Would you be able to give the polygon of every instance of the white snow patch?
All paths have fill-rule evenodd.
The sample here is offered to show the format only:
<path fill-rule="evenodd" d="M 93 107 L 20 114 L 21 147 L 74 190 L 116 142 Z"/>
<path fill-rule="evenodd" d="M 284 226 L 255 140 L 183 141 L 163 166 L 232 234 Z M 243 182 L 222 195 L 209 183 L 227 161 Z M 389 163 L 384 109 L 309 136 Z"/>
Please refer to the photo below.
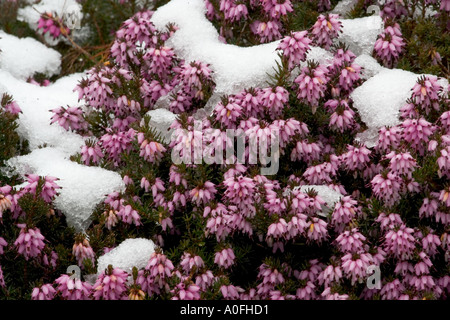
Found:
<path fill-rule="evenodd" d="M 342 18 L 343 17 L 352 10 L 352 9 L 356 4 L 359 1 L 357 0 L 341 0 L 334 8 L 331 12 L 335 14 L 339 14 Z"/>
<path fill-rule="evenodd" d="M 121 177 L 118 173 L 110 171 L 97 167 L 89 167 L 70 161 L 64 153 L 54 148 L 35 149 L 31 154 L 13 158 L 7 161 L 7 165 L 15 170 L 19 174 L 23 175 L 28 174 L 36 174 L 42 176 L 51 176 L 59 178 L 58 185 L 62 187 L 54 202 L 56 208 L 62 211 L 66 217 L 68 225 L 73 227 L 78 231 L 84 231 L 90 224 L 90 217 L 96 206 L 105 199 L 108 194 L 116 191 L 120 192 L 124 190 L 125 186 Z"/>
<path fill-rule="evenodd" d="M 384 126 L 394 126 L 400 123 L 399 117 L 401 107 L 405 105 L 406 101 L 411 95 L 411 90 L 417 80 L 421 75 L 398 69 L 383 69 L 381 72 L 369 79 L 359 87 L 354 90 L 350 96 L 354 102 L 354 106 L 359 112 L 361 119 L 368 127 L 367 131 L 358 135 L 357 140 L 361 141 L 369 147 L 375 146 L 378 136 L 378 130 Z M 444 79 L 439 82 L 444 88 L 448 85 L 448 81 Z"/>
<path fill-rule="evenodd" d="M 47 47 L 33 38 L 23 38 L 21 39 L 0 30 L 0 69 L 9 72 L 16 78 L 26 80 L 38 72 L 50 76 L 60 73 L 61 61 L 61 54 L 54 50 Z"/>
<path fill-rule="evenodd" d="M 371 55 L 378 35 L 382 32 L 384 26 L 381 16 L 374 16 L 352 19 L 341 19 L 343 32 L 335 42 L 343 42 L 347 44 L 352 52 L 357 56 L 364 54 Z"/>
<path fill-rule="evenodd" d="M 159 132 L 166 143 L 170 143 L 171 132 L 169 128 L 176 119 L 177 115 L 166 109 L 160 109 L 152 110 L 146 113 L 151 117 L 149 125 L 154 128 Z"/>
<path fill-rule="evenodd" d="M 110 264 L 115 268 L 119 268 L 125 271 L 129 274 L 132 274 L 133 267 L 140 269 L 145 268 L 151 256 L 155 251 L 156 246 L 152 240 L 141 238 L 134 239 L 128 239 L 124 241 L 118 246 L 99 258 L 97 264 L 98 265 L 97 272 L 99 276 Z"/>
<path fill-rule="evenodd" d="M 41 87 L 16 79 L 8 73 L 0 70 L 0 82 L 19 105 L 22 110 L 18 121 L 19 125 L 18 132 L 23 139 L 28 139 L 30 148 L 32 150 L 44 145 L 56 148 L 70 155 L 77 153 L 84 144 L 84 139 L 79 135 L 65 130 L 56 123 L 51 126 L 50 119 L 53 114 L 49 110 L 63 106 L 76 106 L 80 105 L 77 93 L 73 92 L 73 89 L 84 74 L 74 74 L 63 78 L 48 87 Z"/>
<path fill-rule="evenodd" d="M 383 70 L 385 70 L 385 68 L 379 64 L 376 60 L 376 59 L 371 56 L 366 54 L 362 54 L 355 59 L 355 63 L 363 68 L 361 72 L 363 80 L 364 79 L 368 79 L 374 76 Z"/>

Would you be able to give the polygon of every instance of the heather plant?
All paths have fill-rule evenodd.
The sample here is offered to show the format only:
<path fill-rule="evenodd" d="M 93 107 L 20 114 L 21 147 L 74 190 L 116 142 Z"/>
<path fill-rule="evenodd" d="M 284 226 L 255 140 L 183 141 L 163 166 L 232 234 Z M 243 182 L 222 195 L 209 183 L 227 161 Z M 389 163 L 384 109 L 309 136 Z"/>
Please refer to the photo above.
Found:
<path fill-rule="evenodd" d="M 86 166 L 98 166 L 119 172 L 125 184 L 125 191 L 111 193 L 96 208 L 90 225 L 84 233 L 77 233 L 66 226 L 63 216 L 52 204 L 60 189 L 56 178 L 28 175 L 24 186 L 15 191 L 8 183 L 0 188 L 0 272 L 0 285 L 8 298 L 24 297 L 41 300 L 56 299 L 155 299 L 191 300 L 204 299 L 448 299 L 449 289 L 450 164 L 450 117 L 448 89 L 442 87 L 437 76 L 421 76 L 411 89 L 411 94 L 400 111 L 400 124 L 381 128 L 374 148 L 356 141 L 356 135 L 366 128 L 353 104 L 351 93 L 364 82 L 355 54 L 339 41 L 341 27 L 340 16 L 328 12 L 334 1 L 216 1 L 208 0 L 207 17 L 219 26 L 224 41 L 245 45 L 281 40 L 277 49 L 280 60 L 268 84 L 220 97 L 209 112 L 205 112 L 216 87 L 213 68 L 202 60 L 186 61 L 178 57 L 169 40 L 179 29 L 172 23 L 159 31 L 151 21 L 153 11 L 143 10 L 126 19 L 111 38 L 107 57 L 90 69 L 75 90 L 86 105 L 79 107 L 63 106 L 53 110 L 52 124 L 89 138 L 79 152 L 70 159 Z M 424 56 L 414 56 L 408 26 L 416 1 L 402 8 L 389 1 L 383 6 L 384 30 L 374 46 L 374 56 L 388 68 L 405 65 L 404 54 L 419 62 Z M 96 259 L 128 238 L 151 238 L 157 246 L 145 266 L 128 271 L 109 265 L 103 270 L 96 270 Z M 274 141 L 273 131 L 278 133 L 278 170 L 265 176 L 261 170 L 268 161 L 252 162 L 251 141 Z M 153 125 L 149 111 L 159 108 L 162 102 L 177 117 L 171 126 L 172 138 L 168 140 Z M 8 95 L 2 101 L 6 135 L 13 136 L 19 109 Z M 210 152 L 209 145 L 217 146 L 212 153 L 230 148 L 238 154 L 221 163 L 207 161 L 198 155 L 198 148 Z M 330 51 L 333 57 L 329 65 L 306 58 L 312 46 L 320 46 Z M 311 23 L 299 31 L 291 28 L 311 7 L 318 11 Z M 95 282 L 75 278 L 66 270 L 69 265 L 78 265 L 85 275 L 97 274 Z M 240 130 L 245 145 L 240 155 L 227 130 Z M 329 200 L 315 189 L 317 184 L 341 195 L 337 200 Z M 446 11 L 446 2 L 420 1 L 423 10 L 428 6 Z M 375 269 L 381 276 L 376 287 L 368 286 L 367 280 Z M 195 160 L 188 162 L 174 162 L 174 155 Z M 13 156 L 17 151 L 5 149 L 4 160 Z M 358 3 L 353 15 L 371 2 Z M 95 2 L 85 1 L 84 10 Z M 438 75 L 448 71 L 434 68 Z M 440 62 L 447 58 L 444 50 Z"/>

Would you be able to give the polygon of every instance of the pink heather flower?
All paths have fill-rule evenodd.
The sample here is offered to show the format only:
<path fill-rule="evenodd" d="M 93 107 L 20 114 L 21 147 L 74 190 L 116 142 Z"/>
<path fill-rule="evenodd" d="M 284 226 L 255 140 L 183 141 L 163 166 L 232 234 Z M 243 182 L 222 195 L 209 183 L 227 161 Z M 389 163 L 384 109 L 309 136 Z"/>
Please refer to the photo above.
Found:
<path fill-rule="evenodd" d="M 227 269 L 235 263 L 235 256 L 233 251 L 231 248 L 227 248 L 222 250 L 215 253 L 215 256 L 214 263 L 218 264 L 219 266 L 224 268 Z"/>
<path fill-rule="evenodd" d="M 327 162 L 314 166 L 311 166 L 306 169 L 303 176 L 309 184 L 314 185 L 319 185 L 324 184 L 331 183 L 332 181 L 331 177 L 336 175 L 336 170 L 331 163 Z"/>
<path fill-rule="evenodd" d="M 273 290 L 269 292 L 269 299 L 272 300 L 293 300 L 296 298 L 294 297 L 296 296 L 287 294 L 288 295 L 283 295 L 281 291 L 277 290 Z"/>
<path fill-rule="evenodd" d="M 21 229 L 19 236 L 14 243 L 17 249 L 18 253 L 23 255 L 27 261 L 31 258 L 34 258 L 40 255 L 42 250 L 45 246 L 44 241 L 45 239 L 38 228 L 27 228 L 25 224 L 21 224 L 17 226 Z"/>
<path fill-rule="evenodd" d="M 419 277 L 415 276 L 411 277 L 409 283 L 410 286 L 414 287 L 418 291 L 432 291 L 436 285 L 433 279 L 430 275 L 424 275 Z"/>
<path fill-rule="evenodd" d="M 390 207 L 394 205 L 400 198 L 400 193 L 402 185 L 401 184 L 401 179 L 396 175 L 391 172 L 386 173 L 388 174 L 378 174 L 371 180 L 371 184 L 372 190 L 375 196 L 379 199 L 383 201 L 386 205 Z"/>
<path fill-rule="evenodd" d="M 42 300 L 40 301 L 47 300 L 51 300 L 55 297 L 56 291 L 51 284 L 45 284 L 40 287 L 35 287 L 32 292 L 31 296 L 32 300 Z"/>
<path fill-rule="evenodd" d="M 339 235 L 336 239 L 337 245 L 338 243 L 338 248 L 344 253 L 356 253 L 363 247 L 363 243 L 366 239 L 366 237 L 359 232 L 357 228 L 354 228 L 350 231 L 345 231 Z"/>
<path fill-rule="evenodd" d="M 310 281 L 308 281 L 305 285 L 305 286 L 297 288 L 296 294 L 296 298 L 300 300 L 312 300 L 317 298 L 317 296 L 315 292 L 316 286 Z"/>
<path fill-rule="evenodd" d="M 214 194 L 215 195 L 217 191 L 214 184 L 210 181 L 206 181 L 204 184 L 195 188 L 190 191 L 190 196 L 192 197 L 192 201 L 196 202 L 196 203 L 198 207 L 201 203 L 205 204 L 214 198 Z"/>
<path fill-rule="evenodd" d="M 321 296 L 322 296 L 324 300 L 346 300 L 350 297 L 346 294 L 340 295 L 339 293 L 335 292 L 332 293 L 331 289 L 332 288 L 328 287 L 322 292 Z"/>
<path fill-rule="evenodd" d="M 403 137 L 409 144 L 410 142 L 411 147 L 418 151 L 422 156 L 424 153 L 424 148 L 421 146 L 429 141 L 429 137 L 434 133 L 435 127 L 431 123 L 422 118 L 418 119 L 405 119 L 401 125 L 403 129 Z"/>
<path fill-rule="evenodd" d="M 125 205 L 127 206 L 121 206 L 119 211 L 117 213 L 117 217 L 118 217 L 124 222 L 128 224 L 133 224 L 137 226 L 141 225 L 141 222 L 139 213 L 130 205 Z"/>
<path fill-rule="evenodd" d="M 328 237 L 327 224 L 326 222 L 318 218 L 314 217 L 308 222 L 307 227 L 307 233 L 306 235 L 309 240 L 315 242 L 320 243 Z"/>
<path fill-rule="evenodd" d="M 390 159 L 389 167 L 391 171 L 398 175 L 405 175 L 410 178 L 412 178 L 412 174 L 417 166 L 416 161 L 409 152 L 401 153 L 397 154 L 393 151 L 386 155 L 386 159 Z"/>
<path fill-rule="evenodd" d="M 450 0 L 441 0 L 440 10 L 443 11 L 449 12 L 450 10 Z"/>
<path fill-rule="evenodd" d="M 251 89 L 246 89 L 237 94 L 233 96 L 234 101 L 237 105 L 241 106 L 243 114 L 247 115 L 249 117 L 255 117 L 259 118 L 263 116 L 264 112 L 264 108 L 262 106 L 260 102 L 262 93 L 261 89 L 249 88 Z"/>
<path fill-rule="evenodd" d="M 288 224 L 287 223 L 284 218 L 280 218 L 278 222 L 271 224 L 268 228 L 266 239 L 267 242 L 270 248 L 271 247 L 273 246 L 273 241 L 277 239 L 278 245 L 273 247 L 273 252 L 275 253 L 278 247 L 283 253 L 284 249 L 284 248 L 282 244 L 283 243 L 278 240 L 285 238 L 286 236 Z"/>
<path fill-rule="evenodd" d="M 85 165 L 96 164 L 100 163 L 99 162 L 104 156 L 103 151 L 102 153 L 100 146 L 95 142 L 90 140 L 86 142 L 86 144 L 82 147 L 81 151 L 82 161 L 83 161 Z"/>
<path fill-rule="evenodd" d="M 415 247 L 415 239 L 413 235 L 412 235 L 414 230 L 403 225 L 398 228 L 389 230 L 385 236 L 384 247 L 387 253 L 393 256 L 403 260 L 411 258 Z"/>
<path fill-rule="evenodd" d="M 347 47 L 339 45 L 335 48 L 333 48 L 334 54 L 332 64 L 333 65 L 329 67 L 332 73 L 340 72 L 342 68 L 352 65 L 352 64 L 356 58 L 355 54 L 351 51 L 347 49 Z"/>
<path fill-rule="evenodd" d="M 294 81 L 298 85 L 297 98 L 302 101 L 305 101 L 313 107 L 313 113 L 315 113 L 319 100 L 324 96 L 328 79 L 326 75 L 328 71 L 326 67 L 322 65 L 315 63 L 308 63 L 308 66 L 304 67 L 301 73 Z"/>
<path fill-rule="evenodd" d="M 266 190 L 266 202 L 263 207 L 267 210 L 270 215 L 275 214 L 282 212 L 286 209 L 286 199 L 284 199 L 276 192 L 271 188 L 266 188 L 266 186 L 264 187 L 268 190 Z"/>
<path fill-rule="evenodd" d="M 341 278 L 343 277 L 342 271 L 340 266 L 329 265 L 319 274 L 318 279 L 318 283 L 321 285 L 325 285 L 323 286 L 328 287 L 331 285 L 339 283 Z"/>
<path fill-rule="evenodd" d="M 88 125 L 86 121 L 84 120 L 83 115 L 83 110 L 79 107 L 69 107 L 65 108 L 60 106 L 59 108 L 51 110 L 54 114 L 51 119 L 52 124 L 56 122 L 67 131 L 72 130 L 87 130 Z"/>
<path fill-rule="evenodd" d="M 438 208 L 439 204 L 437 200 L 432 198 L 424 198 L 423 203 L 420 209 L 419 210 L 419 214 L 420 218 L 428 217 L 432 217 L 435 216 L 438 210 Z"/>
<path fill-rule="evenodd" d="M 450 132 L 450 111 L 445 111 L 447 112 L 443 112 L 439 118 L 439 120 L 442 126 L 445 130 L 445 131 L 448 135 Z"/>
<path fill-rule="evenodd" d="M 282 39 L 277 49 L 282 50 L 283 56 L 287 59 L 288 63 L 288 68 L 292 69 L 306 59 L 306 53 L 309 51 L 312 40 L 309 39 L 307 35 L 309 33 L 306 31 L 300 31 L 298 32 L 291 32 L 290 35 Z"/>
<path fill-rule="evenodd" d="M 382 288 L 380 293 L 381 295 L 382 300 L 395 300 L 399 299 L 401 295 L 404 292 L 405 288 L 401 281 L 399 279 L 395 279 L 391 282 L 389 282 L 385 284 Z"/>
<path fill-rule="evenodd" d="M 6 242 L 4 238 L 0 237 L 0 255 L 3 255 L 4 253 L 4 247 L 6 247 L 8 243 Z"/>
<path fill-rule="evenodd" d="M 93 287 L 93 296 L 95 300 L 128 300 L 127 289 L 126 280 L 127 282 L 128 274 L 119 268 L 114 268 L 110 265 L 107 270 L 103 271 L 98 278 Z"/>
<path fill-rule="evenodd" d="M 233 98 L 227 98 L 215 105 L 214 113 L 216 114 L 216 118 L 224 127 L 229 128 L 235 128 L 237 121 L 242 115 L 242 108 L 239 104 L 235 103 Z"/>
<path fill-rule="evenodd" d="M 12 207 L 13 204 L 10 198 L 11 196 L 6 195 L 2 194 L 5 191 L 5 193 L 9 193 L 10 190 L 12 190 L 12 188 L 8 186 L 9 191 L 6 191 L 6 188 L 2 187 L 4 188 L 0 188 L 0 220 L 2 217 L 4 212 Z M 1 189 L 5 189 L 3 190 Z"/>
<path fill-rule="evenodd" d="M 119 164 L 120 159 L 120 155 L 124 152 L 129 152 L 132 147 L 132 142 L 134 139 L 136 132 L 132 129 L 127 130 L 129 131 L 124 131 L 116 133 L 108 134 L 103 135 L 100 139 L 101 145 L 106 152 L 110 159 L 113 160 L 116 166 Z"/>
<path fill-rule="evenodd" d="M 269 291 L 274 289 L 276 285 L 284 284 L 285 280 L 281 272 L 275 268 L 268 267 L 268 265 L 263 263 L 259 268 L 258 278 L 263 281 L 258 285 L 258 295 L 266 296 Z"/>
<path fill-rule="evenodd" d="M 450 207 L 450 187 L 447 187 L 439 193 L 439 200 L 443 203 L 448 207 Z"/>
<path fill-rule="evenodd" d="M 207 221 L 205 232 L 206 235 L 215 234 L 218 242 L 224 241 L 228 234 L 232 231 L 230 225 L 231 216 L 226 209 L 227 208 L 219 207 L 211 211 L 212 212 L 211 216 Z"/>
<path fill-rule="evenodd" d="M 108 230 L 111 230 L 119 221 L 119 219 L 117 217 L 117 211 L 111 210 L 106 210 L 103 214 L 105 217 L 105 225 Z"/>
<path fill-rule="evenodd" d="M 354 117 L 355 113 L 349 106 L 347 100 L 329 100 L 323 105 L 327 110 L 332 113 L 330 118 L 329 127 L 333 130 L 338 131 L 342 133 L 346 130 L 354 128 L 356 123 Z"/>
<path fill-rule="evenodd" d="M 184 89 L 187 92 L 192 92 L 195 98 L 203 100 L 203 84 L 207 84 L 212 82 L 212 71 L 207 63 L 199 62 L 199 61 L 195 61 L 188 64 L 188 63 L 183 64 L 180 71 L 179 76 Z"/>
<path fill-rule="evenodd" d="M 309 131 L 306 124 L 297 120 L 293 118 L 289 118 L 291 119 L 283 120 L 279 119 L 274 121 L 269 127 L 273 129 L 278 129 L 280 137 L 280 147 L 283 148 L 290 142 L 293 140 L 296 135 L 304 137 L 309 133 Z"/>
<path fill-rule="evenodd" d="M 55 269 L 57 265 L 58 255 L 55 251 L 51 251 L 51 253 L 50 254 L 44 253 L 42 257 L 42 261 L 45 266 L 50 266 L 54 269 Z M 49 255 L 50 257 L 50 262 L 49 259 Z"/>
<path fill-rule="evenodd" d="M 260 100 L 262 106 L 266 109 L 273 119 L 277 118 L 282 114 L 283 110 L 287 105 L 289 98 L 289 94 L 287 90 L 282 87 L 279 86 L 275 87 L 271 87 L 263 89 L 261 93 Z"/>
<path fill-rule="evenodd" d="M 390 152 L 388 151 L 396 149 L 400 145 L 401 139 L 401 130 L 399 127 L 393 126 L 395 127 L 382 127 L 379 131 L 379 136 L 377 144 L 375 148 L 381 151 Z"/>
<path fill-rule="evenodd" d="M 433 266 L 432 262 L 426 254 L 425 252 L 420 252 L 419 255 L 420 261 L 415 264 L 414 267 L 415 275 L 418 276 L 426 274 L 429 274 L 429 268 Z"/>
<path fill-rule="evenodd" d="M 353 91 L 354 84 L 358 81 L 360 80 L 361 71 L 361 67 L 354 63 L 350 65 L 345 64 L 343 68 L 341 69 L 339 77 L 339 85 L 340 89 L 345 90 L 343 91 L 349 92 Z"/>
<path fill-rule="evenodd" d="M 170 84 L 165 83 L 160 80 L 153 79 L 150 83 L 143 79 L 142 78 L 141 83 L 140 92 L 143 97 L 144 101 L 144 106 L 147 107 L 153 106 L 159 98 L 168 94 L 173 88 Z M 186 93 L 183 97 L 186 101 L 185 100 L 185 104 L 189 105 L 191 103 L 192 97 Z M 178 99 L 180 95 L 180 91 L 176 93 Z M 172 103 L 169 108 L 172 110 Z"/>
<path fill-rule="evenodd" d="M 380 16 L 384 19 L 389 19 L 400 18 L 401 16 L 405 16 L 409 14 L 405 6 L 405 4 L 403 0 L 387 0 L 382 11 L 380 12 Z"/>
<path fill-rule="evenodd" d="M 183 280 L 182 278 L 179 283 L 176 285 L 174 289 L 170 291 L 173 296 L 172 296 L 171 300 L 200 300 L 200 287 L 194 284 L 188 279 L 182 276 Z"/>
<path fill-rule="evenodd" d="M 266 22 L 262 21 L 256 21 L 252 24 L 250 26 L 252 32 L 260 38 L 260 42 L 263 43 L 269 42 L 280 38 L 281 36 L 280 30 L 282 27 L 281 22 L 278 20 L 270 20 Z"/>
<path fill-rule="evenodd" d="M 14 115 L 16 115 L 23 111 L 21 111 L 21 109 L 17 103 L 18 102 L 13 101 L 5 106 L 4 107 L 5 111 L 10 113 Z"/>
<path fill-rule="evenodd" d="M 440 176 L 444 175 L 448 178 L 450 179 L 450 146 L 448 146 L 444 149 L 440 150 L 440 154 L 441 156 L 437 159 L 437 163 L 439 167 L 440 172 Z"/>
<path fill-rule="evenodd" d="M 401 119 L 412 118 L 418 118 L 420 117 L 419 110 L 411 99 L 407 99 L 406 102 L 406 104 L 402 107 L 400 109 L 401 114 L 400 117 Z"/>
<path fill-rule="evenodd" d="M 339 202 L 337 202 L 332 213 L 332 222 L 335 226 L 335 230 L 338 232 L 342 232 L 345 226 L 351 221 L 360 213 L 360 209 L 357 205 L 357 201 L 353 200 L 350 196 L 346 196 L 341 198 Z"/>
<path fill-rule="evenodd" d="M 375 44 L 374 48 L 376 56 L 382 60 L 385 66 L 392 68 L 398 60 L 402 52 L 405 45 L 400 28 L 400 26 L 396 23 L 390 24 L 392 25 L 387 25 L 383 32 L 379 36 Z"/>
<path fill-rule="evenodd" d="M 47 13 L 42 14 L 38 22 L 37 30 L 38 29 L 42 29 L 42 33 L 44 34 L 49 33 L 54 39 L 58 38 L 61 34 L 66 35 L 70 34 L 70 29 L 66 27 L 65 26 L 61 28 L 53 19 L 55 19 L 60 23 L 62 24 L 63 22 L 59 17 L 55 16 L 51 13 L 49 12 L 45 12 Z"/>
<path fill-rule="evenodd" d="M 139 155 L 145 159 L 143 160 L 149 161 L 147 162 L 153 163 L 161 161 L 163 154 L 166 150 L 166 149 L 163 145 L 159 143 L 154 141 L 150 141 L 150 142 L 146 139 L 145 138 L 143 133 L 138 133 L 138 142 L 140 145 L 140 153 Z"/>
<path fill-rule="evenodd" d="M 312 194 L 308 191 L 305 193 L 295 189 L 291 193 L 292 196 L 291 201 L 291 208 L 294 213 L 302 213 L 313 216 L 315 215 L 316 211 L 320 211 L 325 202 L 318 194 L 314 193 Z"/>
<path fill-rule="evenodd" d="M 253 197 L 255 190 L 255 183 L 251 178 L 240 175 L 238 176 L 233 176 L 225 179 L 223 183 L 226 188 L 224 195 L 224 197 L 232 203 L 240 207 L 249 206 L 253 205 Z"/>
<path fill-rule="evenodd" d="M 303 161 L 307 163 L 311 163 L 317 160 L 319 160 L 322 153 L 321 143 L 310 142 L 306 138 L 305 140 L 301 140 L 296 143 L 295 147 L 292 151 L 291 156 L 291 160 L 294 161 L 298 160 Z"/>
<path fill-rule="evenodd" d="M 316 22 L 313 26 L 311 32 L 312 33 L 314 42 L 319 46 L 321 46 L 328 50 L 330 48 L 333 39 L 338 37 L 340 31 L 341 33 L 342 24 L 339 20 L 339 15 L 335 14 L 330 14 L 324 15 L 320 14 Z"/>
<path fill-rule="evenodd" d="M 287 15 L 288 12 L 293 12 L 293 10 L 292 5 L 290 0 L 269 0 L 267 1 L 263 1 L 262 0 L 261 5 L 263 5 L 263 9 L 271 18 L 275 19 L 279 19 L 283 16 Z"/>
<path fill-rule="evenodd" d="M 367 268 L 372 264 L 372 256 L 367 253 L 358 253 L 354 254 L 348 253 L 342 257 L 342 271 L 346 274 L 347 278 L 351 279 L 351 284 L 354 285 L 358 281 L 364 280 L 366 273 Z"/>
<path fill-rule="evenodd" d="M 96 263 L 94 262 L 95 256 L 94 252 L 87 239 L 83 239 L 83 241 L 79 242 L 75 242 L 72 249 L 72 253 L 75 257 L 77 260 L 78 264 L 80 267 L 84 267 L 84 260 L 86 259 L 91 260 L 93 266 Z"/>
<path fill-rule="evenodd" d="M 79 279 L 72 279 L 69 275 L 65 274 L 59 277 L 56 281 L 55 279 L 56 289 L 63 299 L 68 300 L 90 300 L 90 295 L 92 287 L 88 282 L 83 282 Z"/>
<path fill-rule="evenodd" d="M 4 279 L 3 272 L 1 265 L 0 266 L 0 287 L 5 288 L 6 286 Z"/>
<path fill-rule="evenodd" d="M 55 195 L 58 195 L 56 190 L 62 188 L 55 183 L 58 179 L 50 176 L 40 178 L 40 176 L 33 174 L 29 174 L 31 175 L 27 175 L 27 180 L 28 184 L 24 188 L 25 191 L 32 194 L 36 194 L 38 185 L 40 182 L 42 185 L 42 187 L 40 195 L 46 203 L 51 203 Z"/>
<path fill-rule="evenodd" d="M 376 220 L 380 224 L 381 230 L 386 231 L 402 226 L 404 224 L 399 214 L 393 213 L 387 215 L 384 213 L 380 213 Z"/>
<path fill-rule="evenodd" d="M 204 268 L 204 263 L 201 257 L 199 256 L 193 256 L 189 253 L 184 253 L 181 259 L 180 265 L 183 270 L 186 274 L 190 274 L 190 273 L 194 268 L 195 266 L 195 270 L 198 272 L 198 270 Z"/>
<path fill-rule="evenodd" d="M 260 300 L 260 297 L 257 295 L 256 290 L 255 288 L 252 288 L 246 292 L 241 293 L 239 299 L 242 300 L 247 300 L 245 301 L 252 300 Z"/>
<path fill-rule="evenodd" d="M 174 49 L 164 46 L 156 48 L 149 48 L 143 58 L 148 64 L 150 72 L 157 75 L 162 79 L 166 78 L 169 72 L 176 54 L 172 51 Z"/>
<path fill-rule="evenodd" d="M 213 274 L 210 270 L 207 270 L 207 271 L 203 273 L 196 276 L 195 283 L 198 287 L 199 286 L 202 291 L 206 291 L 214 282 L 215 280 L 215 278 Z"/>
<path fill-rule="evenodd" d="M 206 9 L 207 9 L 206 15 L 209 20 L 214 20 L 214 19 L 218 18 L 217 12 L 216 14 L 213 4 L 208 0 L 205 0 Z"/>
<path fill-rule="evenodd" d="M 432 107 L 435 110 L 439 110 L 439 92 L 443 89 L 437 82 L 438 78 L 434 76 L 421 76 L 417 81 L 412 90 L 413 92 L 411 98 L 414 102 L 416 104 L 423 109 L 425 109 L 425 114 L 428 115 Z"/>
<path fill-rule="evenodd" d="M 118 116 L 124 116 L 131 113 L 136 113 L 140 111 L 141 109 L 140 103 L 133 100 L 128 99 L 127 96 L 123 95 L 117 99 L 117 104 L 114 109 L 114 113 Z"/>
<path fill-rule="evenodd" d="M 353 171 L 357 170 L 361 170 L 366 167 L 370 160 L 369 156 L 372 152 L 364 146 L 356 147 L 349 145 L 347 146 L 348 152 L 343 154 L 342 157 L 343 163 L 347 170 Z"/>
<path fill-rule="evenodd" d="M 319 12 L 327 11 L 331 9 L 331 4 L 330 0 L 318 0 L 318 8 Z"/>
<path fill-rule="evenodd" d="M 231 22 L 235 22 L 238 21 L 243 18 L 247 18 L 248 14 L 248 10 L 245 4 L 240 3 L 236 3 L 236 1 L 232 0 L 221 0 L 220 2 L 220 6 L 219 10 L 224 13 L 225 20 L 227 20 Z"/>
<path fill-rule="evenodd" d="M 116 33 L 116 40 L 111 48 L 111 55 L 120 66 L 127 66 L 129 62 L 131 62 L 139 65 L 140 63 L 139 59 L 137 58 L 138 44 L 145 44 L 146 48 L 155 47 L 158 41 L 157 31 L 150 19 L 153 13 L 152 11 L 142 11 L 137 13 L 132 17 L 124 22 L 121 27 Z"/>
<path fill-rule="evenodd" d="M 234 286 L 235 285 L 222 285 L 220 288 L 220 290 L 225 300 L 238 300 L 239 298 L 239 293 L 244 291 L 242 288 Z"/>
<path fill-rule="evenodd" d="M 168 259 L 163 253 L 154 252 L 151 257 L 147 265 L 144 270 L 140 270 L 136 283 L 140 285 L 142 289 L 147 292 L 150 297 L 154 294 L 159 294 L 162 292 L 170 292 L 168 282 L 172 276 L 172 271 L 175 269 L 170 259 Z"/>
<path fill-rule="evenodd" d="M 313 259 L 315 260 L 309 260 L 308 263 L 308 269 L 302 270 L 300 273 L 298 270 L 294 270 L 294 277 L 298 279 L 299 280 L 308 280 L 314 283 L 316 282 L 317 278 L 324 268 L 324 265 L 320 263 L 317 259 Z"/>

